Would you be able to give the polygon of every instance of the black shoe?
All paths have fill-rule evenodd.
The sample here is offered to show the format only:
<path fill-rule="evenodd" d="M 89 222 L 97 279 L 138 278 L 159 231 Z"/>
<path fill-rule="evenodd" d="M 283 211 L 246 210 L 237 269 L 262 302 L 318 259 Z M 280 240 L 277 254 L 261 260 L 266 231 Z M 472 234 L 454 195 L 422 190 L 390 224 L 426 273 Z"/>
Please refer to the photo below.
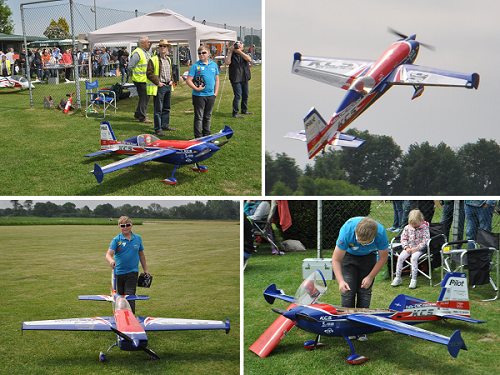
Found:
<path fill-rule="evenodd" d="M 154 133 L 158 136 L 163 137 L 165 136 L 165 135 L 162 130 L 159 130 Z"/>
<path fill-rule="evenodd" d="M 169 126 L 166 126 L 168 127 L 162 129 L 162 130 L 169 131 L 176 131 L 176 129 Z"/>

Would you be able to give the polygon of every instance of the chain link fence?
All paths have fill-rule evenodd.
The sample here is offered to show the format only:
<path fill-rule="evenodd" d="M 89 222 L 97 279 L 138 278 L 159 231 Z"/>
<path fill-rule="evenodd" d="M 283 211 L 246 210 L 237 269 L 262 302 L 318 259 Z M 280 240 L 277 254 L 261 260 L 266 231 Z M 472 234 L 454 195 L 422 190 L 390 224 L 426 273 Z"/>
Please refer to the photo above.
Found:
<path fill-rule="evenodd" d="M 357 216 L 369 216 L 385 227 L 390 241 L 399 234 L 400 230 L 407 224 L 409 210 L 417 208 L 421 210 L 427 222 L 442 222 L 443 218 L 444 201 L 431 200 L 400 201 L 402 208 L 401 220 L 395 225 L 395 212 L 393 201 L 379 200 L 366 201 L 362 200 L 345 200 L 295 201 L 289 200 L 288 203 L 292 220 L 292 225 L 286 232 L 279 231 L 283 239 L 298 239 L 308 248 L 318 248 L 318 253 L 324 250 L 333 250 L 341 227 L 347 219 Z M 467 222 L 463 213 L 463 207 L 464 201 L 447 201 L 450 206 L 444 211 L 451 212 L 448 217 L 450 221 L 449 240 L 453 241 L 465 239 Z M 497 207 L 493 214 L 492 227 L 493 232 L 500 232 L 500 216 Z M 460 221 L 464 232 L 459 233 Z M 319 259 L 322 254 L 318 254 Z"/>
<path fill-rule="evenodd" d="M 50 106 L 49 98 L 53 100 L 56 107 L 60 99 L 72 94 L 76 107 L 81 108 L 81 93 L 85 93 L 85 81 L 89 75 L 89 63 L 90 53 L 86 36 L 89 32 L 147 14 L 139 11 L 127 11 L 97 7 L 75 3 L 70 0 L 55 0 L 30 3 L 21 5 L 21 15 L 24 43 L 27 47 L 26 63 L 18 67 L 18 74 L 28 78 L 34 89 L 30 89 L 30 107 Z M 253 45 L 261 46 L 262 30 L 238 26 L 230 26 L 202 21 L 205 25 L 234 30 L 241 41 L 249 48 Z M 117 51 L 110 50 L 110 64 L 106 76 L 99 78 L 99 85 L 105 87 L 121 82 L 118 71 Z M 59 62 L 70 60 L 62 56 L 67 49 L 71 55 L 70 64 Z M 58 48 L 60 53 L 56 62 L 49 60 L 52 53 L 56 54 Z M 27 43 L 26 36 L 41 38 L 36 41 Z M 258 48 L 252 48 L 252 53 L 256 51 L 260 52 Z M 48 65 L 42 61 L 49 61 Z"/>

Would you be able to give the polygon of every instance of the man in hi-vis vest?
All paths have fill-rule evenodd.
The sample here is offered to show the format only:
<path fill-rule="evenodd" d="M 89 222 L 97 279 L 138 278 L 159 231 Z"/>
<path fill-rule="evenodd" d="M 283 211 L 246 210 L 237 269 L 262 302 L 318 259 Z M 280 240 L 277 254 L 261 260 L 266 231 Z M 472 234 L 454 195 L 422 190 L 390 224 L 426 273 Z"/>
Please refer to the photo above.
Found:
<path fill-rule="evenodd" d="M 169 131 L 177 130 L 169 126 L 171 101 L 171 87 L 173 83 L 171 71 L 171 59 L 167 56 L 168 46 L 168 41 L 162 38 L 159 42 L 159 53 L 154 56 L 149 60 L 147 70 L 147 95 L 153 95 L 154 103 L 154 129 L 157 136 L 165 136 L 162 130 Z"/>
<path fill-rule="evenodd" d="M 137 89 L 139 100 L 137 108 L 134 117 L 144 123 L 152 123 L 152 121 L 147 118 L 146 112 L 149 99 L 149 95 L 147 93 L 147 88 L 146 83 L 147 79 L 146 75 L 148 60 L 150 59 L 151 55 L 149 51 L 150 43 L 148 37 L 143 36 L 139 39 L 138 46 L 132 53 L 127 68 L 131 73 L 133 82 Z"/>

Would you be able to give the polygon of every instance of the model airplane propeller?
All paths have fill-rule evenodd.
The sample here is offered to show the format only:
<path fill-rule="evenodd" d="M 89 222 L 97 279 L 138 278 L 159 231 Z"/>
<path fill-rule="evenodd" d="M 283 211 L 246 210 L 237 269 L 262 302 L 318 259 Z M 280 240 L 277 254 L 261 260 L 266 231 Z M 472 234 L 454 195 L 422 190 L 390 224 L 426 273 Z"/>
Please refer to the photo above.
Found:
<path fill-rule="evenodd" d="M 351 354 L 346 360 L 351 364 L 362 364 L 371 358 L 355 354 L 354 348 L 351 340 L 361 335 L 387 330 L 445 345 L 452 356 L 456 358 L 460 350 L 467 349 L 458 329 L 449 337 L 415 327 L 415 324 L 445 319 L 454 319 L 471 323 L 485 323 L 484 321 L 471 319 L 470 315 L 466 274 L 460 273 L 448 273 L 441 283 L 442 291 L 436 303 L 429 302 L 402 294 L 395 298 L 388 309 L 362 308 L 348 308 L 317 302 L 327 289 L 326 282 L 321 272 L 316 269 L 299 287 L 294 297 L 286 295 L 282 290 L 278 290 L 275 284 L 270 285 L 264 292 L 264 296 L 267 302 L 272 304 L 276 298 L 292 303 L 287 309 L 272 308 L 280 317 L 248 348 L 262 358 L 266 357 L 294 326 L 317 335 L 316 339 L 304 343 L 305 349 L 315 349 L 325 345 L 319 341 L 321 336 L 336 337 L 343 337 L 350 346 Z"/>
<path fill-rule="evenodd" d="M 321 150 L 330 145 L 349 147 L 359 147 L 364 141 L 341 132 L 394 85 L 406 85 L 413 86 L 415 90 L 412 99 L 419 97 L 423 93 L 425 86 L 438 86 L 474 88 L 478 89 L 480 77 L 477 73 L 468 74 L 414 65 L 421 45 L 431 49 L 435 47 L 416 41 L 416 35 L 407 36 L 391 29 L 389 30 L 404 39 L 392 44 L 377 61 L 307 56 L 295 52 L 292 73 L 347 90 L 345 97 L 328 123 L 321 116 L 315 108 L 311 109 L 304 119 L 305 130 L 289 132 L 285 137 L 307 142 L 308 153 L 310 160 Z"/>
<path fill-rule="evenodd" d="M 228 125 L 218 133 L 188 141 L 170 140 L 161 140 L 155 136 L 147 134 L 143 134 L 132 138 L 121 141 L 117 141 L 109 121 L 103 121 L 100 126 L 101 136 L 101 151 L 84 156 L 89 157 L 111 153 L 133 155 L 129 157 L 102 167 L 95 163 L 93 171 L 89 171 L 96 177 L 98 183 L 101 183 L 105 174 L 124 168 L 152 160 L 175 165 L 171 178 L 161 180 L 166 184 L 171 185 L 178 184 L 174 176 L 176 169 L 181 165 L 194 164 L 193 171 L 204 172 L 208 170 L 205 166 L 199 164 L 200 162 L 209 158 L 223 147 L 233 135 L 233 131 Z M 222 137 L 227 137 L 226 141 L 219 143 L 218 139 Z"/>
<path fill-rule="evenodd" d="M 101 352 L 99 358 L 101 362 L 105 361 L 106 356 L 111 349 L 116 346 L 125 351 L 144 351 L 153 359 L 159 359 L 158 355 L 153 351 L 147 348 L 148 342 L 146 332 L 151 331 L 205 330 L 223 329 L 229 334 L 230 326 L 229 318 L 224 321 L 189 319 L 143 317 L 136 317 L 133 312 L 128 301 L 135 300 L 147 300 L 150 296 L 140 295 L 121 295 L 116 292 L 116 276 L 113 268 L 111 286 L 111 296 L 101 295 L 85 295 L 79 296 L 79 300 L 109 301 L 113 303 L 113 317 L 96 317 L 35 321 L 22 322 L 22 330 L 50 330 L 73 331 L 113 331 L 117 336 L 117 341 L 105 353 Z"/>

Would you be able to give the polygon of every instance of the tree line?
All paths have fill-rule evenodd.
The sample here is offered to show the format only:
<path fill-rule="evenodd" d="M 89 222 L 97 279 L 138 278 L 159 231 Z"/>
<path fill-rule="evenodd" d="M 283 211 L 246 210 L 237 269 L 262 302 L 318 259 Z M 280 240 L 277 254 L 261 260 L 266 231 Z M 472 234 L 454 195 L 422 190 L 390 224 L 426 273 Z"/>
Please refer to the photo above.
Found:
<path fill-rule="evenodd" d="M 442 142 L 435 147 L 426 142 L 410 145 L 407 153 L 403 154 L 401 149 L 390 136 L 373 135 L 366 131 L 361 132 L 354 128 L 346 132 L 367 141 L 360 148 L 328 149 L 316 156 L 313 165 L 306 165 L 304 170 L 297 166 L 294 159 L 284 153 L 273 156 L 266 152 L 265 158 L 266 172 L 265 195 L 311 195 L 315 196 L 328 195 L 413 195 L 500 195 L 500 147 L 495 140 L 480 139 L 475 143 L 468 143 L 455 150 Z"/>
<path fill-rule="evenodd" d="M 132 218 L 157 219 L 189 219 L 212 220 L 239 220 L 239 201 L 223 200 L 210 200 L 205 203 L 199 201 L 169 208 L 163 207 L 157 203 L 152 203 L 146 208 L 136 205 L 126 204 L 116 207 L 109 203 L 97 205 L 94 210 L 90 209 L 87 205 L 81 208 L 77 208 L 75 203 L 69 202 L 59 205 L 52 202 L 38 202 L 34 205 L 32 200 L 28 200 L 21 202 L 18 200 L 11 200 L 12 208 L 0 209 L 0 216 L 25 216 L 48 217 L 71 217 L 106 218 L 117 218 L 121 216 L 128 216 Z"/>

